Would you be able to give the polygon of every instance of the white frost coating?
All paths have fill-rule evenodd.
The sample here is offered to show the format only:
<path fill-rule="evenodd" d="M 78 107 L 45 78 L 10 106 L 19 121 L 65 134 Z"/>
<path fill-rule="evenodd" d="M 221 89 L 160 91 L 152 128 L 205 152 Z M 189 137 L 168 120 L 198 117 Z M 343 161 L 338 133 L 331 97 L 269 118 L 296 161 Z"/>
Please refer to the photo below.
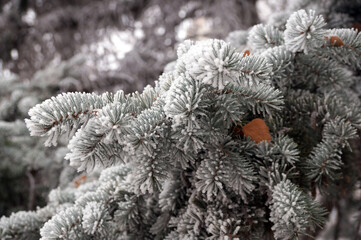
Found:
<path fill-rule="evenodd" d="M 93 234 L 98 231 L 101 231 L 107 227 L 107 221 L 110 217 L 107 210 L 105 208 L 103 203 L 99 202 L 92 201 L 87 204 L 83 211 L 83 220 L 82 225 L 86 233 Z"/>
<path fill-rule="evenodd" d="M 259 24 L 255 26 L 254 26 L 249 33 L 248 40 L 249 45 L 253 48 L 259 50 L 261 50 L 278 46 L 282 44 L 283 42 L 283 33 L 276 28 L 270 25 L 267 25 Z"/>
<path fill-rule="evenodd" d="M 274 224 L 272 228 L 276 239 L 289 239 L 296 233 L 301 233 L 305 231 L 309 223 L 309 215 L 305 207 L 307 204 L 301 196 L 302 192 L 300 192 L 288 179 L 281 182 L 274 187 L 272 197 L 270 209 L 271 208 L 270 219 Z M 284 231 L 284 229 L 288 229 L 288 231 Z"/>
<path fill-rule="evenodd" d="M 64 93 L 50 99 L 49 99 L 29 110 L 30 119 L 25 119 L 26 124 L 32 136 L 47 136 L 46 146 L 57 145 L 57 138 L 65 132 L 70 132 L 71 129 L 76 130 L 78 126 L 87 121 L 93 114 L 93 109 L 101 108 L 103 103 L 97 94 L 81 93 L 76 92 L 74 93 Z"/>
<path fill-rule="evenodd" d="M 18 211 L 20 212 L 12 213 L 8 218 L 4 216 L 0 218 L 0 237 L 2 237 L 1 232 L 5 229 L 10 229 L 15 232 L 18 231 L 33 231 L 37 228 L 39 223 L 40 223 L 40 218 L 37 214 L 36 212 L 32 211 L 27 212 L 25 211 Z M 5 239 L 9 239 L 11 238 L 7 238 Z M 5 238 L 0 238 L 3 239 Z"/>
<path fill-rule="evenodd" d="M 186 45 L 177 50 L 181 53 L 181 55 L 176 68 L 179 73 L 183 74 L 185 68 L 189 74 L 198 80 L 215 88 L 222 90 L 229 82 L 235 82 L 239 75 L 239 66 L 240 56 L 229 44 L 221 40 L 212 39 L 198 42 L 192 46 Z M 182 49 L 189 46 L 189 50 L 186 52 Z"/>
<path fill-rule="evenodd" d="M 77 207 L 71 207 L 67 209 L 63 211 L 62 211 L 53 217 L 47 222 L 44 225 L 40 230 L 40 233 L 42 237 L 40 240 L 68 239 L 71 235 L 71 231 L 73 231 L 73 228 L 77 226 L 78 224 L 77 223 L 81 222 L 82 214 L 82 209 L 81 209 Z"/>
<path fill-rule="evenodd" d="M 194 45 L 195 45 L 195 42 L 191 40 L 186 40 L 178 46 L 177 51 L 177 55 L 179 59 L 180 57 L 184 55 L 183 54 L 187 53 L 190 48 Z"/>
<path fill-rule="evenodd" d="M 285 36 L 285 42 L 286 46 L 290 51 L 295 52 L 304 51 L 306 55 L 309 52 L 322 45 L 324 41 L 324 36 L 326 32 L 323 28 L 326 24 L 322 16 L 320 15 L 316 16 L 315 11 L 311 10 L 308 13 L 304 10 L 299 10 L 291 15 L 286 25 Z"/>
<path fill-rule="evenodd" d="M 107 105 L 99 111 L 96 119 L 91 119 L 86 126 L 82 128 L 82 131 L 77 131 L 74 137 L 70 140 L 68 148 L 72 151 L 66 155 L 66 159 L 70 160 L 71 166 L 77 167 L 79 171 L 84 170 L 92 170 L 95 166 L 102 167 L 106 167 L 121 159 L 120 158 L 118 149 L 119 150 L 124 137 L 129 132 L 129 123 L 131 118 L 125 105 L 126 104 L 112 103 Z M 116 140 L 118 144 L 117 148 L 114 148 L 112 144 Z"/>

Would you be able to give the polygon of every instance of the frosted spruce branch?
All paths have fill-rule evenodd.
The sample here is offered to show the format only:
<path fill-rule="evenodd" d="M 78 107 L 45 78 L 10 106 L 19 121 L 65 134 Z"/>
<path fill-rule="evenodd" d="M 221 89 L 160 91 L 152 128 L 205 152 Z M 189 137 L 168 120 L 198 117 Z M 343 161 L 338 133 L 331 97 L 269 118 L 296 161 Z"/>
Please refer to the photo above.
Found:
<path fill-rule="evenodd" d="M 321 46 L 324 40 L 325 30 L 321 29 L 326 25 L 322 16 L 318 15 L 318 16 L 315 15 L 315 11 L 311 10 L 308 13 L 304 10 L 299 10 L 291 15 L 287 22 L 286 26 L 285 35 L 285 42 L 286 46 L 290 51 L 295 52 L 304 51 L 305 54 L 307 54 L 311 51 Z"/>
<path fill-rule="evenodd" d="M 348 142 L 349 140 L 357 137 L 357 130 L 350 123 L 339 117 L 328 122 L 324 127 L 322 135 L 323 137 L 322 142 L 317 145 L 312 152 L 309 158 L 307 159 L 305 168 L 307 169 L 306 176 L 316 183 L 320 184 L 325 182 L 327 178 L 331 179 L 333 181 L 337 180 L 342 176 L 340 172 L 341 167 L 343 163 L 341 159 L 342 153 L 342 149 L 348 146 L 349 148 Z"/>
<path fill-rule="evenodd" d="M 289 180 L 283 180 L 275 186 L 272 195 L 272 199 L 270 203 L 271 214 L 270 215 L 270 219 L 274 224 L 271 230 L 274 230 L 276 239 L 296 239 L 303 235 L 307 235 L 307 229 L 311 226 L 312 231 L 317 226 L 319 226 L 323 224 L 325 220 L 326 211 L 320 207 L 318 203 L 312 200 L 310 197 L 300 190 Z"/>
<path fill-rule="evenodd" d="M 104 106 L 104 100 L 98 95 L 86 93 L 65 93 L 45 101 L 42 103 L 37 105 L 29 111 L 30 119 L 25 120 L 30 132 L 32 136 L 47 136 L 47 140 L 45 144 L 49 146 L 57 144 L 57 140 L 59 136 L 66 132 L 70 135 L 75 133 L 76 129 L 80 127 L 84 123 L 93 115 L 96 114 L 96 110 Z"/>

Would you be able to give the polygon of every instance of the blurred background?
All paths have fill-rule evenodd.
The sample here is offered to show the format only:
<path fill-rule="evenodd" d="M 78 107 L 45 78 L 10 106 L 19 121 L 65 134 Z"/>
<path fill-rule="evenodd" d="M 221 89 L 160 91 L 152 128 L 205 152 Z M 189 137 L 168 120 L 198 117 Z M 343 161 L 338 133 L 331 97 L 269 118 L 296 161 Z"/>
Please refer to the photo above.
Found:
<path fill-rule="evenodd" d="M 199 1 L 177 0 L 173 1 L 161 0 L 0 0 L 0 216 L 7 216 L 13 211 L 34 209 L 38 206 L 44 206 L 50 189 L 68 184 L 78 175 L 63 159 L 67 151 L 65 140 L 56 147 L 45 148 L 41 139 L 30 137 L 23 121 L 31 107 L 54 95 L 68 91 L 100 92 L 123 90 L 127 93 L 141 90 L 148 84 L 152 84 L 164 70 L 176 57 L 176 46 L 186 39 L 194 39 L 217 38 L 231 41 L 255 24 L 261 23 L 284 24 L 290 13 L 301 8 L 317 7 L 320 13 L 324 13 L 330 27 L 351 27 L 360 28 L 361 0 L 343 1 L 323 0 L 319 1 L 263 0 L 207 0 Z M 332 227 L 338 224 L 347 224 L 347 222 L 330 223 Z M 233 41 L 234 45 L 241 44 Z"/>
<path fill-rule="evenodd" d="M 95 91 L 116 90 L 121 88 L 127 92 L 142 89 L 145 84 L 153 82 L 163 70 L 164 65 L 175 58 L 174 48 L 177 43 L 187 38 L 198 38 L 211 37 L 224 38 L 231 30 L 244 29 L 259 22 L 255 0 L 194 1 L 138 0 L 53 0 L 49 1 L 41 0 L 0 0 L 1 11 L 0 20 L 0 56 L 3 68 L 16 74 L 23 79 L 33 79 L 38 81 L 44 77 L 37 74 L 39 70 L 53 66 L 66 65 L 73 70 L 77 64 L 77 76 L 63 76 L 60 80 L 61 90 Z M 53 74 L 48 70 L 49 75 Z"/>

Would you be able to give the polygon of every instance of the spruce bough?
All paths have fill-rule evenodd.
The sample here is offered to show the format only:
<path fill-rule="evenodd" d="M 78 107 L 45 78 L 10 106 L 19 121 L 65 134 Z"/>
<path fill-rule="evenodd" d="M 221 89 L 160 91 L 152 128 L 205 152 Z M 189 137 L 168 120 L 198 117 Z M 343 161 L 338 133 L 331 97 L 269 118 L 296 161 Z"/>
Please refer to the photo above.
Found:
<path fill-rule="evenodd" d="M 27 239 L 32 236 L 43 239 L 265 239 L 270 236 L 279 239 L 297 239 L 303 235 L 311 235 L 324 224 L 328 213 L 316 199 L 318 195 L 326 194 L 328 186 L 342 177 L 343 153 L 352 149 L 350 142 L 357 137 L 361 124 L 360 100 L 351 87 L 354 83 L 353 72 L 360 68 L 361 34 L 352 29 L 325 29 L 323 17 L 301 10 L 291 15 L 283 32 L 274 26 L 257 25 L 248 32 L 248 47 L 240 50 L 221 40 L 187 41 L 179 46 L 177 59 L 174 69 L 161 75 L 154 87 L 147 86 L 142 93 L 125 94 L 121 91 L 99 95 L 82 93 L 67 93 L 54 97 L 31 109 L 26 123 L 31 135 L 47 137 L 46 145 L 56 145 L 58 138 L 65 134 L 69 139 L 69 152 L 66 157 L 74 167 L 89 174 L 102 170 L 99 177 L 75 187 L 71 184 L 66 188 L 54 190 L 49 194 L 49 205 L 32 212 L 19 212 L 0 219 L 0 235 L 2 239 Z M 261 127 L 272 138 L 256 139 L 241 130 L 256 119 L 266 124 Z"/>

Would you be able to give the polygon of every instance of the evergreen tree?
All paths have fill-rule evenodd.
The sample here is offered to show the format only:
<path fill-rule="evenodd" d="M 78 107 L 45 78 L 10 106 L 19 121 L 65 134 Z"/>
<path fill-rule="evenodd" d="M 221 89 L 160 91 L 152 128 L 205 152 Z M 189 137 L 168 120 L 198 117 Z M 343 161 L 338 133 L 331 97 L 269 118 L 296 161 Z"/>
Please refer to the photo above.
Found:
<path fill-rule="evenodd" d="M 186 41 L 177 49 L 178 58 L 173 69 L 161 75 L 155 85 L 146 87 L 142 93 L 125 94 L 121 91 L 99 95 L 79 92 L 65 93 L 49 99 L 31 109 L 26 124 L 32 135 L 45 137 L 47 146 L 56 145 L 60 136 L 69 137 L 69 152 L 66 156 L 72 166 L 87 173 L 85 182 L 53 190 L 49 195 L 49 205 L 31 212 L 18 212 L 0 219 L 0 237 L 6 239 L 148 239 L 295 239 L 316 234 L 323 225 L 328 214 L 321 200 L 343 175 L 346 163 L 353 157 L 350 151 L 359 148 L 354 143 L 361 125 L 360 97 L 354 89 L 356 70 L 360 69 L 361 34 L 356 29 L 326 29 L 324 18 L 311 10 L 299 10 L 291 15 L 283 28 L 267 25 L 256 25 L 249 32 L 232 37 L 239 43 L 236 49 L 224 41 L 213 39 L 198 42 Z"/>

